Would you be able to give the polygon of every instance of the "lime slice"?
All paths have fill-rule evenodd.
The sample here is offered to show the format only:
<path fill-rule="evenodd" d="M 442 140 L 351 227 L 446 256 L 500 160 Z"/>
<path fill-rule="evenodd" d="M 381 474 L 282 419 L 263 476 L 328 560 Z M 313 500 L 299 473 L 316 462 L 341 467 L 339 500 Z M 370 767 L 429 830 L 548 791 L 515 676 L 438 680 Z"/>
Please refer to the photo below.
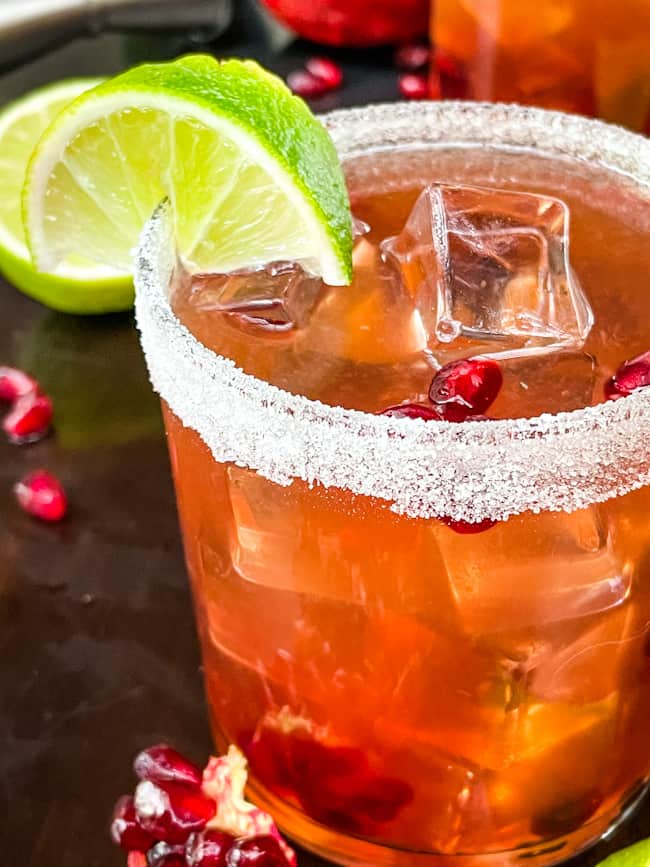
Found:
<path fill-rule="evenodd" d="M 134 246 L 144 223 L 164 197 L 172 202 L 179 253 L 192 270 L 224 272 L 280 260 L 293 260 L 334 286 L 351 282 L 351 214 L 342 171 L 330 136 L 301 99 L 292 95 L 282 81 L 251 61 L 219 61 L 205 55 L 190 55 L 173 62 L 135 67 L 79 97 L 58 116 L 39 143 L 30 163 L 23 198 L 25 226 L 31 252 L 39 269 L 50 270 L 69 255 L 83 253 L 99 263 L 125 269 L 132 268 Z"/>
<path fill-rule="evenodd" d="M 613 854 L 608 857 L 603 861 L 599 863 L 598 867 L 650 867 L 650 839 L 646 839 Z"/>
<path fill-rule="evenodd" d="M 34 269 L 24 235 L 21 211 L 21 193 L 27 167 L 32 150 L 44 131 L 61 109 L 82 93 L 100 83 L 100 79 L 73 79 L 36 90 L 14 102 L 0 112 L 0 186 L 2 193 L 0 200 L 0 270 L 20 289 L 51 307 L 70 312 L 100 312 L 127 308 L 132 302 L 133 291 L 130 277 L 111 268 L 82 259 L 62 261 L 54 274 L 39 274 Z"/>

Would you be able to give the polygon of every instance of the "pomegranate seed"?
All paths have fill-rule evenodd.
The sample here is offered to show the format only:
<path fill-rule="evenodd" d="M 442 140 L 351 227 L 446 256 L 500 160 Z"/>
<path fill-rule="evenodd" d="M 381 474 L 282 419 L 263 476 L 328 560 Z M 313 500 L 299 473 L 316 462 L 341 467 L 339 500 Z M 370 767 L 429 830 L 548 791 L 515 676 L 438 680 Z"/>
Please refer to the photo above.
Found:
<path fill-rule="evenodd" d="M 412 403 L 406 403 L 404 404 L 391 406 L 382 411 L 380 414 L 395 418 L 419 418 L 425 420 L 443 420 L 444 417 L 440 407 L 428 407 Z"/>
<path fill-rule="evenodd" d="M 405 98 L 414 100 L 425 99 L 428 95 L 428 83 L 425 75 L 413 73 L 409 73 L 400 76 L 398 80 L 398 86 L 400 94 Z"/>
<path fill-rule="evenodd" d="M 277 840 L 268 834 L 245 838 L 240 838 L 235 841 L 226 856 L 226 867 L 287 867 L 288 862 Z"/>
<path fill-rule="evenodd" d="M 307 99 L 319 97 L 326 93 L 330 90 L 330 86 L 322 79 L 305 70 L 295 70 L 287 75 L 287 84 L 293 93 Z"/>
<path fill-rule="evenodd" d="M 213 817 L 216 811 L 216 803 L 195 787 L 175 782 L 162 782 L 157 784 L 150 781 L 142 781 L 137 786 L 135 792 L 135 805 L 137 817 L 141 826 L 148 831 L 157 839 L 172 844 L 185 843 L 191 833 L 204 830 L 208 821 Z"/>
<path fill-rule="evenodd" d="M 185 852 L 185 847 L 182 845 L 170 845 L 162 840 L 154 845 L 147 853 L 147 863 L 148 867 L 186 867 Z"/>
<path fill-rule="evenodd" d="M 496 521 L 489 519 L 474 523 L 461 520 L 455 520 L 445 517 L 438 519 L 455 532 L 461 534 L 474 534 L 486 531 L 496 525 Z"/>
<path fill-rule="evenodd" d="M 0 366 L 0 401 L 5 402 L 13 402 L 25 395 L 38 390 L 38 384 L 34 379 L 24 372 L 18 369 L 5 366 Z"/>
<path fill-rule="evenodd" d="M 175 782 L 200 787 L 202 779 L 201 770 L 171 747 L 165 744 L 158 744 L 142 751 L 136 756 L 133 766 L 135 773 L 140 780 L 147 780 L 155 783 L 168 782 Z"/>
<path fill-rule="evenodd" d="M 623 363 L 612 377 L 606 383 L 604 387 L 605 397 L 609 399 L 617 399 L 630 394 L 637 389 L 650 385 L 650 351 L 649 351 Z"/>
<path fill-rule="evenodd" d="M 330 59 L 323 57 L 314 57 L 306 62 L 306 69 L 308 73 L 320 80 L 325 84 L 329 90 L 339 89 L 343 82 L 343 72 L 340 66 Z"/>
<path fill-rule="evenodd" d="M 53 413 L 52 402 L 46 395 L 31 392 L 19 398 L 15 401 L 11 410 L 4 419 L 2 426 L 11 441 L 17 444 L 32 442 L 42 439 L 48 432 L 51 422 Z"/>
<path fill-rule="evenodd" d="M 429 398 L 435 404 L 454 407 L 466 416 L 484 413 L 497 396 L 502 384 L 502 375 L 497 362 L 488 358 L 476 357 L 452 362 L 442 367 L 433 378 L 429 391 Z"/>
<path fill-rule="evenodd" d="M 186 843 L 185 856 L 188 867 L 227 867 L 226 857 L 235 839 L 232 835 L 219 831 L 207 830 L 201 833 L 192 834 Z"/>
<path fill-rule="evenodd" d="M 67 513 L 67 499 L 63 488 L 58 480 L 51 474 L 44 470 L 37 470 L 27 475 L 14 486 L 14 492 L 19 505 L 27 513 L 44 521 L 55 522 L 62 520 Z"/>
<path fill-rule="evenodd" d="M 428 65 L 430 58 L 430 50 L 429 46 L 422 44 L 406 44 L 399 47 L 395 53 L 395 62 L 397 67 L 403 70 L 411 72 L 422 70 Z"/>
<path fill-rule="evenodd" d="M 137 821 L 134 800 L 132 796 L 122 796 L 117 802 L 114 809 L 110 829 L 110 834 L 112 841 L 126 851 L 136 850 L 143 852 L 149 849 L 155 841 L 151 834 L 141 828 Z"/>
<path fill-rule="evenodd" d="M 144 853 L 140 851 L 130 851 L 127 857 L 127 867 L 147 867 L 147 859 Z"/>

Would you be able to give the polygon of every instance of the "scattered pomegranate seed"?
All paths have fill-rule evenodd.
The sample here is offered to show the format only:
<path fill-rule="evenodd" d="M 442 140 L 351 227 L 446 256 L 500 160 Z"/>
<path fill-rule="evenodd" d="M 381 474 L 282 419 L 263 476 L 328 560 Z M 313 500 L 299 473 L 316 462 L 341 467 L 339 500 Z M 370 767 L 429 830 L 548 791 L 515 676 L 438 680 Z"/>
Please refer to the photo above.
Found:
<path fill-rule="evenodd" d="M 19 505 L 24 511 L 33 516 L 47 522 L 57 522 L 63 519 L 67 511 L 67 500 L 64 489 L 56 477 L 45 470 L 36 470 L 26 476 L 14 486 L 14 492 Z"/>
<path fill-rule="evenodd" d="M 147 863 L 147 859 L 144 853 L 140 851 L 131 851 L 127 857 L 127 867 L 148 867 Z"/>
<path fill-rule="evenodd" d="M 429 398 L 433 403 L 451 408 L 453 406 L 466 416 L 484 413 L 497 396 L 502 384 L 502 375 L 498 363 L 490 358 L 476 357 L 452 362 L 442 367 L 433 378 L 429 391 Z"/>
<path fill-rule="evenodd" d="M 630 394 L 637 389 L 650 385 L 650 351 L 649 351 L 623 363 L 605 384 L 604 391 L 606 399 L 617 399 Z"/>
<path fill-rule="evenodd" d="M 329 85 L 322 79 L 305 70 L 295 70 L 287 75 L 287 84 L 293 93 L 306 99 L 315 98 L 323 95 L 331 89 Z"/>
<path fill-rule="evenodd" d="M 495 526 L 497 522 L 490 519 L 486 519 L 482 521 L 473 523 L 460 520 L 454 520 L 450 518 L 444 517 L 439 519 L 447 526 L 455 532 L 461 534 L 474 534 L 486 531 Z"/>
<path fill-rule="evenodd" d="M 156 783 L 175 782 L 197 787 L 201 787 L 202 775 L 198 767 L 189 761 L 177 751 L 165 744 L 160 744 L 148 748 L 140 752 L 136 757 L 133 765 L 134 771 L 139 779 Z"/>
<path fill-rule="evenodd" d="M 428 82 L 425 75 L 414 73 L 409 73 L 400 76 L 398 80 L 398 86 L 400 94 L 407 99 L 415 100 L 428 98 Z"/>
<path fill-rule="evenodd" d="M 380 414 L 395 418 L 419 418 L 427 421 L 432 420 L 443 420 L 443 416 L 439 407 L 428 407 L 412 403 L 407 403 L 388 407 Z"/>
<path fill-rule="evenodd" d="M 233 844 L 235 839 L 232 835 L 219 831 L 205 830 L 207 831 L 191 835 L 186 844 L 185 851 L 185 856 L 188 867 L 227 867 L 226 856 Z"/>
<path fill-rule="evenodd" d="M 13 402 L 24 395 L 38 391 L 38 383 L 30 376 L 19 369 L 5 366 L 0 366 L 0 401 L 5 402 Z"/>
<path fill-rule="evenodd" d="M 194 787 L 175 782 L 153 783 L 149 781 L 141 781 L 135 789 L 135 806 L 138 823 L 156 839 L 172 844 L 185 843 L 191 833 L 204 830 L 209 820 L 216 814 L 216 803 Z"/>
<path fill-rule="evenodd" d="M 154 837 L 142 828 L 137 822 L 134 800 L 132 796 L 122 796 L 117 802 L 114 809 L 110 829 L 110 836 L 114 843 L 127 851 L 136 850 L 143 852 L 149 849 L 155 841 Z"/>
<path fill-rule="evenodd" d="M 307 61 L 306 66 L 307 72 L 324 82 L 330 91 L 337 89 L 343 84 L 343 72 L 340 66 L 335 62 L 330 59 L 323 57 L 314 57 Z"/>
<path fill-rule="evenodd" d="M 182 845 L 171 845 L 163 841 L 154 845 L 147 853 L 147 863 L 148 867 L 186 867 L 185 852 L 185 847 Z"/>
<path fill-rule="evenodd" d="M 422 70 L 428 65 L 431 53 L 429 46 L 422 44 L 406 44 L 397 48 L 395 55 L 395 63 L 397 67 L 403 70 L 411 72 Z"/>
<path fill-rule="evenodd" d="M 3 429 L 13 443 L 20 444 L 34 442 L 43 438 L 48 432 L 52 419 L 53 411 L 52 402 L 46 395 L 31 392 L 18 398 L 14 403 L 11 409 L 2 422 Z"/>
<path fill-rule="evenodd" d="M 277 840 L 269 835 L 260 835 L 253 837 L 237 839 L 226 855 L 226 867 L 287 867 L 287 860 Z"/>

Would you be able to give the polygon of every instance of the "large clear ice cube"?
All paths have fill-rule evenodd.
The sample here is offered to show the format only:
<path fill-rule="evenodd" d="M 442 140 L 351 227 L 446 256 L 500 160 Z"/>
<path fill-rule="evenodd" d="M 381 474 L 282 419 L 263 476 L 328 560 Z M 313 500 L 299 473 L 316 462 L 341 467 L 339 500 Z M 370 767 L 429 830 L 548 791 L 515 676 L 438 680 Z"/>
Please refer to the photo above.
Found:
<path fill-rule="evenodd" d="M 382 254 L 398 263 L 404 281 L 418 308 L 431 348 L 442 350 L 449 344 L 485 344 L 488 351 L 503 352 L 547 346 L 581 347 L 593 323 L 592 311 L 569 263 L 569 211 L 564 202 L 555 198 L 528 193 L 452 185 L 432 184 L 420 194 L 401 233 L 382 242 Z"/>

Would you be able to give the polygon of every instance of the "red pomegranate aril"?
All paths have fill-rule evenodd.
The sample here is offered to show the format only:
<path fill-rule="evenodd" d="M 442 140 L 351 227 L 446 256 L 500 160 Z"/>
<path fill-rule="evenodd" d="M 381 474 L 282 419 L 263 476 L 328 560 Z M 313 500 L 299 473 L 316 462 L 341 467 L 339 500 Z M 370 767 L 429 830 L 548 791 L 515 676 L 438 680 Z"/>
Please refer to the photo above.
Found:
<path fill-rule="evenodd" d="M 208 822 L 216 813 L 216 806 L 213 800 L 207 797 L 196 787 L 174 782 L 155 783 L 148 781 L 141 781 L 135 790 L 135 806 L 139 824 L 157 839 L 172 844 L 184 844 L 191 833 L 204 830 Z"/>
<path fill-rule="evenodd" d="M 425 75 L 413 73 L 409 73 L 400 76 L 398 80 L 398 86 L 400 94 L 406 99 L 419 100 L 427 98 L 428 94 L 428 82 Z"/>
<path fill-rule="evenodd" d="M 136 757 L 133 764 L 134 772 L 140 780 L 147 780 L 154 783 L 167 782 L 176 782 L 197 787 L 201 787 L 202 775 L 200 769 L 177 751 L 166 744 L 160 744 L 148 748 L 140 752 Z"/>
<path fill-rule="evenodd" d="M 494 359 L 478 357 L 455 361 L 443 366 L 435 375 L 429 388 L 429 398 L 435 404 L 447 407 L 455 406 L 461 410 L 467 410 L 466 415 L 483 414 L 497 397 L 502 384 L 502 375 L 498 364 Z"/>
<path fill-rule="evenodd" d="M 406 44 L 399 47 L 395 53 L 395 63 L 397 67 L 405 71 L 414 72 L 424 69 L 428 65 L 430 58 L 430 50 L 429 46 L 422 44 Z"/>
<path fill-rule="evenodd" d="M 233 836 L 224 832 L 213 830 L 207 830 L 201 833 L 192 834 L 186 843 L 185 852 L 185 857 L 188 867 L 227 867 L 226 857 L 235 840 Z"/>
<path fill-rule="evenodd" d="M 330 90 L 329 85 L 324 81 L 306 70 L 295 70 L 287 75 L 287 85 L 293 93 L 306 99 L 315 98 L 323 95 Z"/>
<path fill-rule="evenodd" d="M 147 863 L 148 867 L 186 867 L 185 850 L 184 845 L 171 845 L 163 841 L 155 844 L 147 853 Z"/>
<path fill-rule="evenodd" d="M 227 853 L 226 860 L 227 867 L 287 867 L 288 862 L 277 840 L 268 834 L 245 838 L 238 838 Z"/>
<path fill-rule="evenodd" d="M 155 842 L 154 837 L 142 828 L 137 821 L 133 796 L 122 796 L 117 802 L 114 809 L 110 829 L 110 834 L 112 841 L 126 851 L 137 850 L 141 852 L 147 851 Z"/>
<path fill-rule="evenodd" d="M 395 418 L 418 418 L 426 421 L 433 420 L 443 420 L 443 415 L 438 407 L 427 407 L 419 404 L 408 403 L 388 407 L 379 414 Z"/>
<path fill-rule="evenodd" d="M 456 533 L 468 535 L 480 533 L 490 529 L 496 525 L 496 521 L 489 519 L 485 519 L 479 522 L 470 522 L 443 517 L 438 519 Z"/>
<path fill-rule="evenodd" d="M 617 399 L 628 395 L 638 389 L 650 385 L 650 350 L 632 359 L 626 361 L 619 367 L 614 375 L 605 383 L 604 391 L 606 399 Z"/>
<path fill-rule="evenodd" d="M 343 82 L 343 72 L 340 66 L 335 62 L 328 58 L 322 57 L 313 57 L 306 62 L 306 71 L 327 85 L 328 89 L 333 90 L 340 88 Z"/>
<path fill-rule="evenodd" d="M 130 851 L 127 857 L 127 867 L 148 867 L 146 855 L 141 851 Z"/>
<path fill-rule="evenodd" d="M 4 431 L 13 443 L 20 444 L 37 441 L 43 438 L 48 432 L 51 424 L 53 412 L 52 401 L 45 395 L 31 392 L 19 398 L 15 401 L 10 411 L 5 417 L 2 424 Z"/>
<path fill-rule="evenodd" d="M 0 401 L 5 402 L 13 402 L 24 395 L 38 391 L 38 383 L 31 376 L 19 369 L 6 366 L 0 366 Z"/>
<path fill-rule="evenodd" d="M 46 522 L 57 522 L 63 519 L 67 512 L 67 500 L 65 492 L 60 482 L 51 474 L 45 470 L 36 470 L 26 476 L 14 485 L 14 493 L 20 507 L 27 513 Z"/>

